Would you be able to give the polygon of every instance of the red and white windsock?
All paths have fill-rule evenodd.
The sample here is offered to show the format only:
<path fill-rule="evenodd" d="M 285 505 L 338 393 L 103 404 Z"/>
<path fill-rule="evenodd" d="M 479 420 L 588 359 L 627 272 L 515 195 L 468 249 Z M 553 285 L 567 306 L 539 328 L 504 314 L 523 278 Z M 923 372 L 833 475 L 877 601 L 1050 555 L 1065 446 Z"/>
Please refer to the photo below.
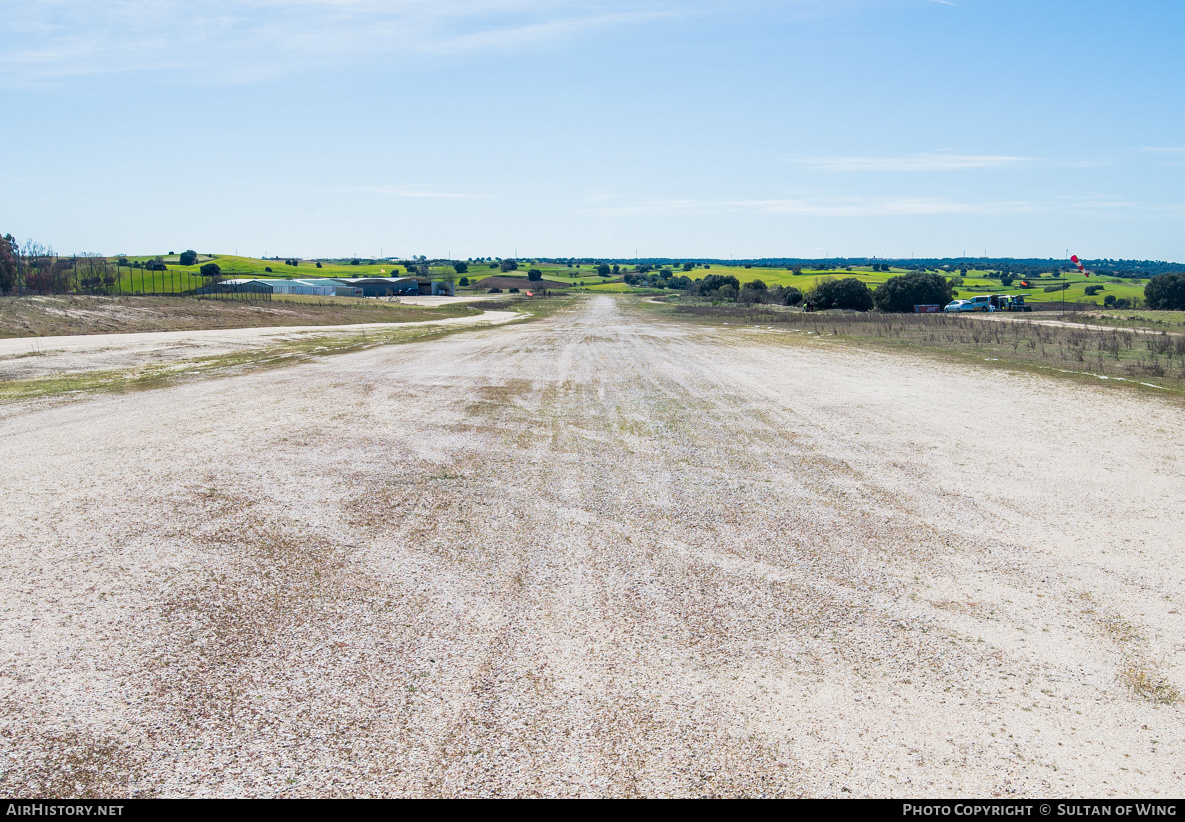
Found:
<path fill-rule="evenodd" d="M 1077 267 L 1080 272 L 1087 277 L 1091 276 L 1089 272 L 1087 272 L 1083 264 L 1080 260 L 1077 255 L 1072 255 L 1071 260 Z"/>

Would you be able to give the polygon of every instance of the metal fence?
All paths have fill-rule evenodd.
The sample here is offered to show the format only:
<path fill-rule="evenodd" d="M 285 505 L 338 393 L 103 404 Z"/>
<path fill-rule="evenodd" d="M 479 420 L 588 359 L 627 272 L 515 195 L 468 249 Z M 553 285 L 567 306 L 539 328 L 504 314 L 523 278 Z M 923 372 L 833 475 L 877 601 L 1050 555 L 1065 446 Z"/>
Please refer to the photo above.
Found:
<path fill-rule="evenodd" d="M 271 288 L 258 283 L 225 283 L 226 279 L 253 276 L 247 273 L 222 272 L 216 277 L 205 277 L 181 268 L 170 268 L 162 263 L 151 269 L 150 264 L 138 265 L 121 264 L 118 260 L 94 256 L 59 257 L 50 255 L 22 256 L 16 259 L 15 277 L 0 294 L 7 296 L 82 294 L 100 296 L 202 297 L 241 300 L 272 300 Z"/>

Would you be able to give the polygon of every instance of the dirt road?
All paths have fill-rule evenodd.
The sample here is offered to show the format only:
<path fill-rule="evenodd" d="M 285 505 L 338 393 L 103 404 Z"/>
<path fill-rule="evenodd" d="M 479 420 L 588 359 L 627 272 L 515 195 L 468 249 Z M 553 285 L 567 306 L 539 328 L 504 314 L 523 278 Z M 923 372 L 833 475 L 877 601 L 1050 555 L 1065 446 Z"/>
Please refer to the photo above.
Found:
<path fill-rule="evenodd" d="M 267 346 L 303 337 L 332 335 L 338 336 L 423 326 L 469 326 L 502 324 L 521 317 L 517 311 L 485 311 L 469 316 L 394 323 L 354 323 L 346 325 L 280 326 L 82 335 L 0 339 L 0 380 L 23 379 L 91 370 L 132 368 L 151 363 L 222 354 Z"/>
<path fill-rule="evenodd" d="M 181 795 L 1182 795 L 1185 729 L 1175 689 L 1185 685 L 1182 563 L 1185 502 L 1181 408 L 1131 393 L 865 352 L 788 335 L 660 321 L 638 308 L 597 296 L 545 320 L 348 354 L 285 369 L 51 406 L 6 406 L 0 436 L 0 793 L 8 795 L 150 794 Z"/>

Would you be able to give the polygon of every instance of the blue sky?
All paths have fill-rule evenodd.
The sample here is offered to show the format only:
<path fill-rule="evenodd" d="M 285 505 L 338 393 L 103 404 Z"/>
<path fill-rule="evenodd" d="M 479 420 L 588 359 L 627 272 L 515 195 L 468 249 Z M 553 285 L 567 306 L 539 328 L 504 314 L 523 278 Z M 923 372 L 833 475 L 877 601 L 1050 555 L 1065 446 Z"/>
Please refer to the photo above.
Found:
<path fill-rule="evenodd" d="M 60 252 L 145 253 L 185 249 L 257 255 L 646 256 L 696 257 L 969 255 L 1122 257 L 1185 260 L 1185 62 L 1180 55 L 1185 3 L 979 0 L 582 0 L 298 0 L 181 1 L 0 0 L 0 85 L 7 115 L 1 138 L 0 231 L 51 244 Z"/>

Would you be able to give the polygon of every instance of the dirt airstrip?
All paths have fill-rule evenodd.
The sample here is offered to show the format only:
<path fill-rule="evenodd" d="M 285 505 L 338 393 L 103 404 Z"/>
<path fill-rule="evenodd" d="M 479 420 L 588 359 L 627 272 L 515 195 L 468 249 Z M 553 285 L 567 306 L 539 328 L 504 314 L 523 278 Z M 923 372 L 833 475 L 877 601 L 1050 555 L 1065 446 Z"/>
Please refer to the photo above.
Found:
<path fill-rule="evenodd" d="M 1180 406 L 1143 395 L 816 343 L 794 335 L 666 321 L 600 296 L 533 323 L 479 329 L 431 341 L 375 348 L 276 370 L 63 403 L 7 404 L 0 411 L 0 793 L 7 795 L 813 795 L 1182 795 L 1185 731 L 1177 690 L 1185 685 L 1183 429 Z"/>

